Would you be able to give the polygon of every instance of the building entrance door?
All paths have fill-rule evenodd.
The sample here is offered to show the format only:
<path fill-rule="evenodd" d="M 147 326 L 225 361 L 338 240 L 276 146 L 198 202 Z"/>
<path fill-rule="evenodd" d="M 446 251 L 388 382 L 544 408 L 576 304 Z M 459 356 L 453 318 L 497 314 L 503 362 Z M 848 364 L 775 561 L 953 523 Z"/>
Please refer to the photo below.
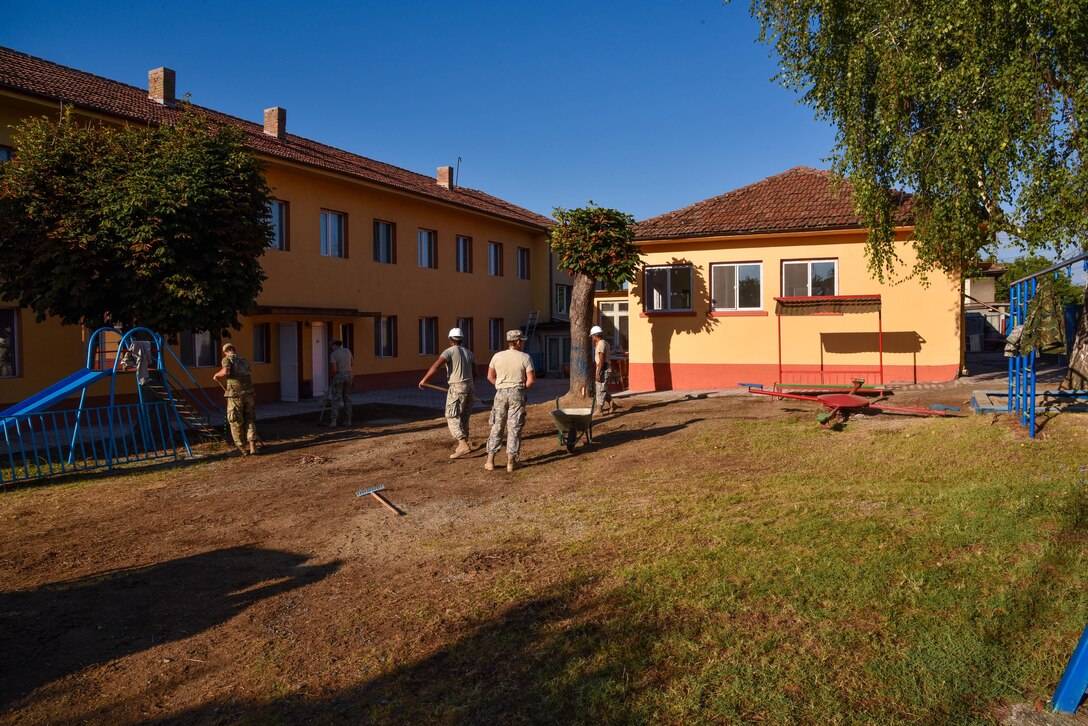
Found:
<path fill-rule="evenodd" d="M 326 395 L 328 391 L 328 342 L 326 326 L 323 322 L 311 322 L 313 349 L 312 361 L 313 365 L 312 394 L 314 398 Z"/>
<path fill-rule="evenodd" d="M 294 402 L 299 401 L 299 369 L 298 336 L 297 324 L 293 322 L 279 323 L 278 349 L 281 401 Z"/>

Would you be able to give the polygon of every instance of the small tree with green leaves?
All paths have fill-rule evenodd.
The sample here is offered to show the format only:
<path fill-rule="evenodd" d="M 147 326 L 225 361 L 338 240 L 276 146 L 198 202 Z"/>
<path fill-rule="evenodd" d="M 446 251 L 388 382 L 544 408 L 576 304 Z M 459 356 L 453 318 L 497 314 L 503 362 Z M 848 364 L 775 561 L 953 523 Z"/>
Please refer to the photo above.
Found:
<path fill-rule="evenodd" d="M 573 287 L 570 309 L 571 348 L 569 397 L 593 395 L 593 349 L 589 335 L 593 322 L 595 285 L 600 280 L 612 289 L 632 279 L 639 268 L 641 252 L 634 242 L 634 217 L 613 209 L 600 207 L 590 201 L 586 207 L 569 210 L 557 207 L 553 212 L 557 223 L 550 230 L 551 247 L 556 256 L 557 266 L 573 275 Z"/>
<path fill-rule="evenodd" d="M 56 122 L 44 117 L 27 119 L 14 133 L 15 159 L 0 166 L 0 297 L 34 310 L 39 321 L 50 315 L 67 324 L 147 326 L 171 335 L 181 330 L 224 332 L 227 327 L 240 328 L 239 319 L 258 296 L 265 278 L 259 261 L 273 234 L 268 219 L 269 192 L 260 162 L 244 147 L 242 132 L 233 126 L 215 126 L 198 115 L 185 112 L 177 123 L 157 127 L 111 126 L 77 121 L 69 107 Z"/>

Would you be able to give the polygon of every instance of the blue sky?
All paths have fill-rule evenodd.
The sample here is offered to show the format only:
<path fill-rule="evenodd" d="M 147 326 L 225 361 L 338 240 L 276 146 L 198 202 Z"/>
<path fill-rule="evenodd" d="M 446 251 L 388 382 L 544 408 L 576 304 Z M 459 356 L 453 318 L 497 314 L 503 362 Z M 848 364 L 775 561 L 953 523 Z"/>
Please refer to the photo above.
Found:
<path fill-rule="evenodd" d="M 799 165 L 826 168 L 835 133 L 771 79 L 777 69 L 743 1 L 669 0 L 502 2 L 397 0 L 353 3 L 119 2 L 38 1 L 7 4 L 0 44 L 59 63 L 145 88 L 149 69 L 165 65 L 177 71 L 177 93 L 189 93 L 195 103 L 260 123 L 264 107 L 286 107 L 288 131 L 427 175 L 461 157 L 458 181 L 541 213 L 594 201 L 644 218 L 676 209 Z"/>

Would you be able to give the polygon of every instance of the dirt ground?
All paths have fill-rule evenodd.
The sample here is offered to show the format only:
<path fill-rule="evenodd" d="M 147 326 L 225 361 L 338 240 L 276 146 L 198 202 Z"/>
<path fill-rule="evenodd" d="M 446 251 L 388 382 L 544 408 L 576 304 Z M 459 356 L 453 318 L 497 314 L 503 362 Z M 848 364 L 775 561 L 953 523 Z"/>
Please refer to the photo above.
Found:
<path fill-rule="evenodd" d="M 447 459 L 453 445 L 438 411 L 376 405 L 357 408 L 355 429 L 317 430 L 312 419 L 263 422 L 266 447 L 261 456 L 241 458 L 221 445 L 208 445 L 196 461 L 98 476 L 64 479 L 0 494 L 2 565 L 0 723 L 117 723 L 352 722 L 360 706 L 387 707 L 394 721 L 399 691 L 379 679 L 399 669 L 398 687 L 426 691 L 437 674 L 456 668 L 480 671 L 481 664 L 451 663 L 451 644 L 472 640 L 477 653 L 516 634 L 520 618 L 560 623 L 593 615 L 578 609 L 583 597 L 574 591 L 502 612 L 479 603 L 511 601 L 507 591 L 540 591 L 570 574 L 559 546 L 577 536 L 576 528 L 605 524 L 572 520 L 571 531 L 543 531 L 532 526 L 537 509 L 557 500 L 576 510 L 588 479 L 669 463 L 679 477 L 700 466 L 674 454 L 721 417 L 763 419 L 790 417 L 815 422 L 816 406 L 755 396 L 669 393 L 628 397 L 617 414 L 596 420 L 594 445 L 579 444 L 573 456 L 559 446 L 547 403 L 530 409 L 519 471 L 484 471 L 482 449 L 464 461 Z M 897 405 L 966 405 L 972 383 L 902 393 L 892 401 Z M 490 698 L 516 698 L 520 682 L 515 670 L 487 681 Z M 405 515 L 399 517 L 356 490 L 379 484 Z M 904 426 L 904 417 L 860 416 L 850 426 Z M 482 443 L 487 414 L 475 414 L 471 423 L 477 443 Z"/>

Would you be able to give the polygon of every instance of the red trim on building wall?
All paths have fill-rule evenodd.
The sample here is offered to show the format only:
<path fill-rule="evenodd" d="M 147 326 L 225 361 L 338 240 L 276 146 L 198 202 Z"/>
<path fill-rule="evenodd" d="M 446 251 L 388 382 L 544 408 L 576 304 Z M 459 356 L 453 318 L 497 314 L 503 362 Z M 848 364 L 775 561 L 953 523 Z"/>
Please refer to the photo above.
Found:
<path fill-rule="evenodd" d="M 734 388 L 739 382 L 760 383 L 769 386 L 777 382 L 778 369 L 776 364 L 695 364 L 639 363 L 631 362 L 629 371 L 631 391 L 664 390 L 696 390 Z M 884 369 L 886 380 L 893 389 L 896 383 L 909 384 L 931 382 L 947 382 L 955 379 L 958 369 L 956 364 L 934 366 L 886 365 Z M 858 367 L 836 366 L 825 366 L 822 372 L 826 383 L 844 383 L 839 378 L 858 374 Z M 788 372 L 800 382 L 813 383 L 821 373 L 818 367 L 791 366 Z M 878 373 L 874 365 L 871 383 L 877 383 Z"/>

